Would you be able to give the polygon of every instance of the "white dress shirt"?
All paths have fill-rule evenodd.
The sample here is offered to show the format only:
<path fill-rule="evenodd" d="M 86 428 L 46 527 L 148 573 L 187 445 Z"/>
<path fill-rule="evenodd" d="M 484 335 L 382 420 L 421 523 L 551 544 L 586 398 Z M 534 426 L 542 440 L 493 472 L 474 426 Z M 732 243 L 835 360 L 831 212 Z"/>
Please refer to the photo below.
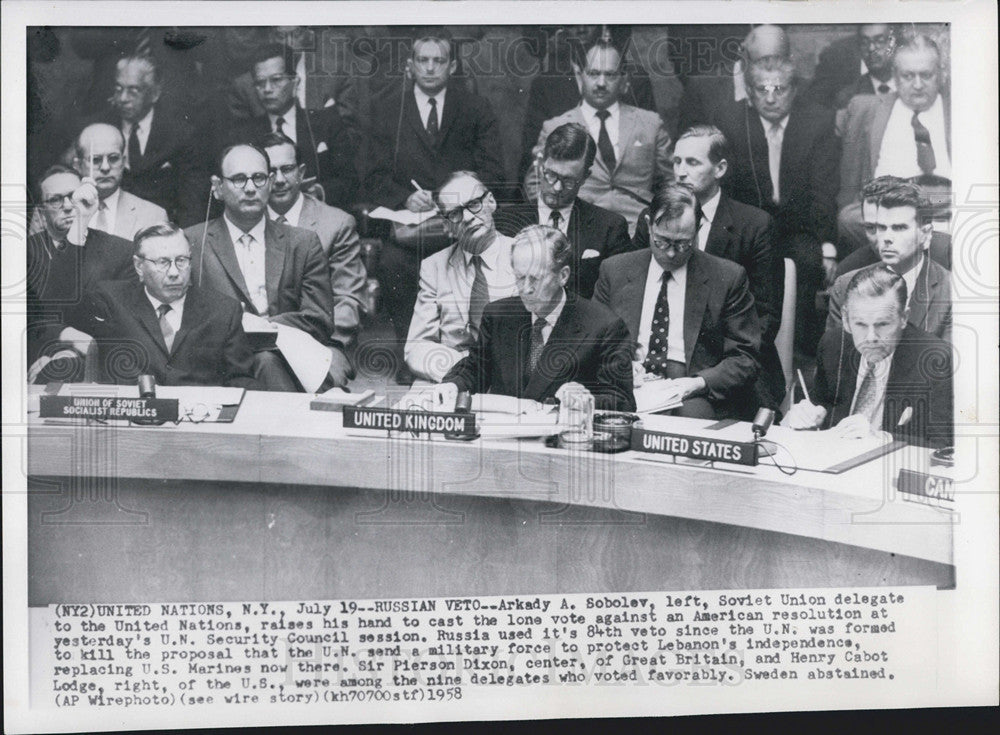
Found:
<path fill-rule="evenodd" d="M 414 84 L 414 95 L 421 121 L 425 129 L 426 129 L 431 107 L 429 102 L 430 97 L 418 87 Z M 443 120 L 443 113 L 447 88 L 433 95 L 436 101 L 438 124 L 439 131 Z"/>
<path fill-rule="evenodd" d="M 157 299 L 149 293 L 148 289 L 144 289 L 145 295 L 153 307 L 154 313 L 158 315 L 158 310 L 161 305 L 165 303 L 169 303 L 170 309 L 164 316 L 167 322 L 173 330 L 175 337 L 179 331 L 182 322 L 186 293 L 176 300 L 172 302 L 163 302 Z"/>
<path fill-rule="evenodd" d="M 772 199 L 775 204 L 780 203 L 780 175 L 781 153 L 783 138 L 788 121 L 787 114 L 783 119 L 776 123 L 760 118 L 768 144 L 769 156 L 769 171 L 773 187 Z"/>
<path fill-rule="evenodd" d="M 503 251 L 509 255 L 509 248 L 505 249 L 498 244 L 503 240 L 510 240 L 497 232 L 493 241 L 485 250 L 480 253 L 483 263 L 483 272 L 487 282 L 489 297 L 489 303 L 511 295 L 511 287 L 510 276 L 501 271 L 498 266 L 498 259 Z M 468 285 L 468 293 L 462 294 L 466 304 L 472 296 L 472 286 L 475 279 L 475 267 L 472 262 L 474 255 L 460 248 L 466 268 L 467 280 L 459 279 L 463 286 Z"/>
<path fill-rule="evenodd" d="M 120 200 L 121 189 L 116 189 L 112 194 L 99 202 L 98 206 L 88 226 L 92 229 L 97 229 L 114 235 L 117 219 L 117 213 Z M 101 211 L 103 207 L 103 222 Z"/>
<path fill-rule="evenodd" d="M 139 144 L 140 152 L 145 155 L 150 130 L 155 110 L 155 106 L 150 108 L 149 112 L 140 120 L 135 124 L 137 127 L 136 135 Z M 126 167 L 129 167 L 128 154 L 128 142 L 132 130 L 133 124 L 123 120 L 121 128 L 125 143 L 125 148 L 124 150 Z"/>
<path fill-rule="evenodd" d="M 902 277 L 907 288 L 907 308 L 909 308 L 913 298 L 917 283 L 917 279 L 923 264 L 924 256 L 922 253 L 920 257 L 914 266 L 904 273 L 899 273 L 893 269 L 892 270 Z"/>
<path fill-rule="evenodd" d="M 277 132 L 277 127 L 276 122 L 278 117 L 282 117 L 283 121 L 282 130 L 283 134 L 297 144 L 297 110 L 296 105 L 293 104 L 288 111 L 281 115 L 268 113 L 268 117 L 270 122 L 271 132 Z"/>
<path fill-rule="evenodd" d="M 860 62 L 860 72 L 861 76 L 869 75 L 869 80 L 873 93 L 880 97 L 896 92 L 896 88 L 895 79 L 891 73 L 889 77 L 885 82 L 883 82 L 870 75 L 870 71 L 863 59 Z M 890 91 L 886 93 L 880 93 L 877 88 L 882 84 L 887 85 Z"/>
<path fill-rule="evenodd" d="M 238 263 L 254 307 L 259 315 L 263 317 L 268 316 L 268 297 L 266 287 L 265 254 L 265 228 L 266 218 L 262 217 L 258 223 L 247 233 L 244 232 L 224 215 L 224 219 L 232 241 Z M 241 241 L 245 234 L 249 235 L 251 239 L 249 243 Z"/>
<path fill-rule="evenodd" d="M 685 304 L 687 264 L 672 272 L 671 279 L 667 289 L 667 300 L 669 311 L 669 319 L 667 339 L 667 359 L 682 363 L 686 362 L 685 348 L 683 334 Z M 648 356 L 649 350 L 653 318 L 665 271 L 653 257 L 648 268 L 639 328 L 638 342 Z"/>
<path fill-rule="evenodd" d="M 616 160 L 621 160 L 621 150 L 619 145 L 621 116 L 620 103 L 616 102 L 606 109 L 609 115 L 605 122 L 605 126 L 611 143 L 616 155 Z M 599 140 L 601 121 L 597 116 L 597 110 L 583 100 L 581 104 L 581 112 L 591 136 L 595 142 Z"/>
<path fill-rule="evenodd" d="M 563 290 L 558 303 L 550 313 L 544 317 L 546 323 L 542 328 L 543 345 L 547 343 L 566 303 L 566 297 L 565 290 Z M 538 317 L 532 313 L 532 326 Z"/>
<path fill-rule="evenodd" d="M 721 197 L 721 188 L 711 198 L 701 205 L 702 217 L 698 232 L 698 246 L 700 250 L 705 251 L 709 235 L 717 210 Z"/>
<path fill-rule="evenodd" d="M 300 192 L 296 200 L 284 215 L 286 224 L 297 227 L 300 219 L 303 207 L 304 199 Z M 280 215 L 268 205 L 267 209 L 268 213 L 268 218 L 276 221 Z"/>
<path fill-rule="evenodd" d="M 893 353 L 890 354 L 880 362 L 874 364 L 874 372 L 876 383 L 876 405 L 870 424 L 873 431 L 881 431 L 884 417 L 885 399 L 886 390 L 893 357 Z M 873 365 L 862 357 L 859 367 L 851 408 L 852 415 L 854 413 L 861 386 L 865 377 Z"/>
<path fill-rule="evenodd" d="M 904 178 L 919 176 L 923 174 L 917 162 L 917 148 L 912 125 L 913 111 L 897 99 L 893 107 L 883 135 L 875 176 L 892 175 Z M 931 107 L 918 115 L 918 119 L 929 132 L 936 164 L 933 174 L 951 179 L 951 163 L 946 136 L 946 131 L 943 102 L 940 94 Z"/>
<path fill-rule="evenodd" d="M 560 215 L 559 230 L 564 234 L 568 234 L 568 223 L 572 210 L 573 206 L 572 202 L 567 206 L 554 211 L 546 205 L 539 195 L 538 204 L 538 209 L 539 223 L 543 225 L 551 226 L 551 212 L 558 211 Z"/>

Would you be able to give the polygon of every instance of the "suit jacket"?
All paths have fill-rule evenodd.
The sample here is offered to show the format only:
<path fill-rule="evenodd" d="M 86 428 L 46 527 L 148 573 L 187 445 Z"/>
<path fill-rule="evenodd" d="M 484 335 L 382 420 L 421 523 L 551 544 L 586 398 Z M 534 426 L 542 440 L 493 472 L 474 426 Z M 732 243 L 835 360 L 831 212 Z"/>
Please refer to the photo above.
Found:
<path fill-rule="evenodd" d="M 130 242 L 97 230 L 89 230 L 85 245 L 81 247 L 68 244 L 61 250 L 56 250 L 48 233 L 44 230 L 29 237 L 27 244 L 26 298 L 27 314 L 27 349 L 29 367 L 41 356 L 59 348 L 58 338 L 62 330 L 70 325 L 85 332 L 81 309 L 85 302 L 85 294 L 103 280 L 135 278 L 132 262 L 132 247 Z"/>
<path fill-rule="evenodd" d="M 910 312 L 909 323 L 947 342 L 951 342 L 952 316 L 952 306 L 950 280 L 951 273 L 932 259 L 925 257 L 916 280 L 916 286 L 909 302 Z M 835 332 L 842 329 L 842 308 L 845 301 L 848 284 L 857 271 L 850 271 L 838 277 L 829 291 L 829 308 L 825 330 Z"/>
<path fill-rule="evenodd" d="M 562 312 L 545 344 L 534 372 L 527 371 L 533 319 L 518 295 L 488 304 L 484 313 L 479 337 L 468 355 L 452 368 L 444 378 L 444 382 L 453 382 L 462 390 L 478 393 L 488 392 L 543 401 L 554 397 L 560 387 L 569 382 L 580 382 L 595 396 L 595 407 L 604 410 L 636 410 L 632 385 L 631 348 L 628 333 L 622 320 L 602 306 L 589 300 L 568 296 Z"/>
<path fill-rule="evenodd" d="M 412 180 L 428 191 L 438 188 L 452 172 L 460 170 L 474 171 L 489 189 L 503 188 L 505 180 L 501 148 L 501 135 L 495 114 L 486 98 L 465 91 L 455 83 L 448 87 L 441 115 L 437 143 L 432 142 L 421 119 L 411 84 L 407 85 L 403 94 L 384 101 L 373 109 L 373 121 L 365 163 L 365 186 L 367 197 L 378 204 L 399 210 L 413 191 Z"/>
<path fill-rule="evenodd" d="M 172 221 L 183 227 L 204 219 L 210 189 L 210 176 L 206 153 L 193 127 L 184 115 L 172 112 L 168 107 L 156 105 L 145 150 L 140 162 L 131 162 L 123 177 L 122 188 L 164 209 Z M 122 121 L 113 112 L 104 116 L 103 120 L 121 129 Z"/>
<path fill-rule="evenodd" d="M 186 293 L 182 320 L 169 351 L 163 338 L 156 313 L 141 284 L 136 280 L 103 282 L 88 296 L 87 315 L 91 332 L 98 342 L 103 381 L 133 385 L 140 374 L 153 374 L 160 385 L 238 386 L 251 389 L 259 387 L 253 376 L 253 353 L 243 330 L 240 305 L 233 299 L 193 286 Z"/>
<path fill-rule="evenodd" d="M 343 208 L 349 208 L 357 201 L 358 179 L 355 161 L 357 154 L 356 145 L 346 126 L 333 108 L 306 111 L 296 106 L 296 145 L 299 161 L 306 166 L 306 177 L 316 177 L 318 183 L 323 186 L 326 203 Z M 265 114 L 235 123 L 229 135 L 228 143 L 248 142 L 257 143 L 272 130 L 269 116 Z"/>
<path fill-rule="evenodd" d="M 746 274 L 741 266 L 695 249 L 687 265 L 684 319 L 685 362 L 688 377 L 700 376 L 706 381 L 708 399 L 720 415 L 737 415 L 744 411 L 738 400 L 753 384 L 759 371 L 760 328 Z M 652 258 L 651 250 L 647 249 L 616 256 L 603 263 L 595 291 L 595 300 L 608 306 L 623 319 L 634 343 L 638 337 L 647 275 Z"/>
<path fill-rule="evenodd" d="M 808 104 L 793 104 L 783 138 L 779 177 L 780 203 L 775 205 L 772 200 L 773 186 L 770 175 L 768 145 L 761 119 L 754 108 L 745 102 L 733 102 L 720 109 L 714 122 L 726 136 L 733 149 L 733 160 L 722 188 L 735 200 L 758 207 L 771 214 L 775 221 L 776 237 L 779 244 L 798 234 L 807 234 L 822 242 L 836 242 L 838 169 L 840 157 L 839 140 L 834 131 L 834 116 L 832 111 Z"/>
<path fill-rule="evenodd" d="M 567 235 L 573 247 L 572 272 L 568 287 L 584 298 L 591 298 L 598 275 L 599 264 L 606 258 L 632 249 L 627 223 L 622 216 L 577 198 L 573 205 L 567 226 Z M 511 238 L 527 225 L 538 224 L 538 206 L 534 202 L 507 206 L 493 216 L 498 230 Z"/>
<path fill-rule="evenodd" d="M 812 81 L 807 89 L 803 93 L 805 99 L 812 103 L 832 109 L 844 108 L 854 94 L 862 93 L 873 94 L 873 90 L 868 79 L 870 75 L 860 73 L 862 59 L 857 35 L 853 35 L 831 42 L 820 54 Z"/>
<path fill-rule="evenodd" d="M 619 145 L 614 171 L 610 170 L 599 154 L 595 159 L 591 172 L 578 191 L 578 197 L 624 217 L 629 224 L 630 234 L 634 231 L 638 215 L 652 198 L 652 193 L 661 182 L 673 179 L 671 158 L 672 142 L 658 114 L 622 104 L 620 110 Z M 542 152 L 548 135 L 556 128 L 567 123 L 578 123 L 586 126 L 581 110 L 579 106 L 545 122 L 533 152 L 533 157 Z"/>
<path fill-rule="evenodd" d="M 843 125 L 843 148 L 840 167 L 840 189 L 837 203 L 842 207 L 858 199 L 863 186 L 874 177 L 877 169 L 883 138 L 897 95 L 891 94 L 883 97 L 864 95 L 853 97 L 848 105 Z M 946 98 L 942 98 L 949 155 L 951 151 L 951 132 L 950 101 Z"/>
<path fill-rule="evenodd" d="M 274 322 L 302 329 L 322 344 L 330 344 L 333 327 L 332 319 L 333 305 L 328 264 L 315 233 L 267 220 L 265 232 L 265 269 L 269 316 Z M 187 229 L 185 233 L 192 247 L 192 283 L 212 290 L 241 302 L 245 310 L 257 314 L 248 290 L 225 222 L 221 217 Z"/>
<path fill-rule="evenodd" d="M 846 273 L 880 262 L 877 252 L 868 246 L 858 248 L 845 257 L 837 266 L 836 275 L 838 277 Z M 930 258 L 947 270 L 951 270 L 951 238 L 949 234 L 933 230 L 931 236 L 929 251 Z"/>
<path fill-rule="evenodd" d="M 882 428 L 897 439 L 924 446 L 949 446 L 954 442 L 952 368 L 952 351 L 948 343 L 908 323 L 893 355 L 886 390 Z M 851 337 L 842 330 L 826 331 L 818 347 L 814 399 L 829 411 L 823 429 L 833 426 L 850 414 L 856 387 L 861 356 L 854 346 Z M 897 425 L 907 406 L 913 409 L 912 418 L 902 427 Z"/>
<path fill-rule="evenodd" d="M 114 231 L 110 234 L 130 242 L 134 239 L 135 234 L 141 230 L 152 225 L 167 222 L 169 218 L 165 210 L 161 207 L 120 189 L 118 209 L 115 222 Z M 29 235 L 45 230 L 44 219 L 40 209 L 36 209 L 32 215 L 29 227 Z"/>
<path fill-rule="evenodd" d="M 469 321 L 468 307 L 472 284 L 459 245 L 454 245 L 426 258 L 421 262 L 419 279 L 420 287 L 417 295 L 404 352 L 406 363 L 414 374 L 424 379 L 439 381 L 452 366 L 467 354 L 472 339 L 467 328 Z M 517 294 L 510 258 L 511 240 L 501 235 L 490 248 L 498 248 L 496 263 L 498 272 L 487 275 L 491 297 L 502 298 Z"/>
<path fill-rule="evenodd" d="M 323 252 L 328 258 L 334 309 L 334 320 L 333 342 L 342 347 L 347 347 L 354 341 L 360 328 L 361 314 L 364 310 L 367 274 L 361 257 L 360 242 L 353 217 L 342 210 L 323 203 L 307 195 L 303 195 L 303 205 L 297 227 L 312 231 L 318 235 Z"/>

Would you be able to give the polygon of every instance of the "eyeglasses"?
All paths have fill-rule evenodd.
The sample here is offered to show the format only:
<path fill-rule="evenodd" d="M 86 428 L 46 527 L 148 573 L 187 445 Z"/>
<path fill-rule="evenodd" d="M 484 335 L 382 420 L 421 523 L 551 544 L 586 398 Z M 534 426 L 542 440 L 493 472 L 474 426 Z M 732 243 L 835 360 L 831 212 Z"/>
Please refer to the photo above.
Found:
<path fill-rule="evenodd" d="M 173 264 L 179 271 L 185 271 L 190 267 L 191 261 L 191 256 L 178 256 L 174 258 L 162 258 L 152 259 L 141 256 L 136 256 L 152 265 L 154 269 L 161 272 L 167 272 Z"/>
<path fill-rule="evenodd" d="M 295 78 L 295 75 L 282 74 L 260 79 L 254 80 L 254 87 L 259 90 L 265 89 L 268 87 L 278 87 L 283 85 Z"/>
<path fill-rule="evenodd" d="M 115 97 L 119 97 L 123 94 L 128 97 L 133 98 L 138 97 L 144 94 L 148 91 L 149 87 L 145 85 L 141 86 L 125 86 L 115 85 L 113 95 Z"/>
<path fill-rule="evenodd" d="M 299 168 L 297 164 L 289 164 L 276 167 L 271 167 L 270 171 L 272 175 L 276 174 L 277 172 L 281 173 L 283 177 L 287 178 L 295 174 Z"/>
<path fill-rule="evenodd" d="M 764 97 L 772 93 L 776 96 L 781 97 L 788 93 L 791 89 L 791 85 L 785 85 L 768 84 L 764 85 L 753 85 L 752 88 L 757 95 Z"/>
<path fill-rule="evenodd" d="M 223 176 L 221 178 L 229 182 L 237 188 L 245 189 L 248 182 L 252 181 L 255 188 L 260 189 L 269 181 L 271 175 L 258 172 L 249 176 L 244 174 L 237 174 L 231 177 Z"/>
<path fill-rule="evenodd" d="M 694 242 L 694 238 L 686 239 L 661 239 L 650 236 L 650 242 L 652 246 L 661 251 L 674 250 L 675 253 L 680 254 L 684 253 L 692 249 Z"/>
<path fill-rule="evenodd" d="M 554 186 L 557 182 L 561 185 L 563 189 L 570 190 L 575 190 L 581 184 L 581 180 L 577 177 L 565 176 L 561 176 L 544 167 L 542 167 L 542 176 L 549 185 Z"/>
<path fill-rule="evenodd" d="M 882 49 L 889 48 L 895 44 L 895 38 L 891 35 L 885 35 L 885 34 L 869 38 L 867 37 L 859 37 L 859 43 L 862 48 L 878 48 Z"/>
<path fill-rule="evenodd" d="M 121 163 L 124 159 L 121 153 L 110 153 L 105 155 L 92 155 L 88 160 L 95 166 L 101 166 L 106 162 L 110 166 L 115 166 Z"/>
<path fill-rule="evenodd" d="M 465 203 L 447 212 L 443 211 L 440 214 L 453 224 L 458 224 L 462 222 L 464 215 L 464 210 L 468 210 L 472 214 L 476 214 L 482 211 L 485 198 L 489 195 L 490 191 L 485 191 L 480 196 Z"/>
<path fill-rule="evenodd" d="M 54 208 L 60 207 L 63 203 L 63 202 L 68 200 L 71 205 L 73 204 L 73 193 L 68 193 L 66 194 L 55 194 L 43 200 L 44 204 L 49 207 Z"/>

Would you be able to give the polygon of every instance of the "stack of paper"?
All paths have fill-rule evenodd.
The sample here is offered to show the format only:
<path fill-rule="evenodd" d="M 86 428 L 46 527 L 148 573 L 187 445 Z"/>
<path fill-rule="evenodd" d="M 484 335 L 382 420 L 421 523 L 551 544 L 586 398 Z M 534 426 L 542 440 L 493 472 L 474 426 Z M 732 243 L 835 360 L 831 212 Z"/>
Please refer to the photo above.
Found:
<path fill-rule="evenodd" d="M 395 211 L 379 206 L 367 214 L 371 218 L 391 221 L 403 225 L 419 225 L 437 215 L 437 212 L 433 210 L 422 212 L 413 212 L 406 209 Z"/>
<path fill-rule="evenodd" d="M 663 379 L 648 380 L 634 389 L 638 413 L 649 413 L 673 409 L 682 405 L 681 397 L 674 381 Z"/>

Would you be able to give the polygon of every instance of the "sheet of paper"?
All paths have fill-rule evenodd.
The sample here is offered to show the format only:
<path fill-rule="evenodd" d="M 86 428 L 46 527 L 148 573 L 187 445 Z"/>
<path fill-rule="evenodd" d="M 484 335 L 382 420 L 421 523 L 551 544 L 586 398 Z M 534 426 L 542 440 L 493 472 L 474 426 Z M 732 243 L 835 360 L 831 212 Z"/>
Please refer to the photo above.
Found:
<path fill-rule="evenodd" d="M 415 212 L 405 209 L 396 211 L 380 206 L 369 212 L 368 216 L 371 218 L 391 221 L 403 225 L 418 225 L 436 216 L 437 212 L 433 210 L 422 212 Z"/>
<path fill-rule="evenodd" d="M 277 346 L 299 381 L 307 392 L 314 392 L 319 389 L 327 375 L 332 361 L 332 354 L 330 348 L 320 343 L 304 331 L 284 325 L 278 325 Z"/>
<path fill-rule="evenodd" d="M 667 410 L 678 407 L 682 404 L 678 390 L 672 381 L 666 380 L 655 380 L 642 383 L 634 391 L 638 412 L 644 413 Z"/>

